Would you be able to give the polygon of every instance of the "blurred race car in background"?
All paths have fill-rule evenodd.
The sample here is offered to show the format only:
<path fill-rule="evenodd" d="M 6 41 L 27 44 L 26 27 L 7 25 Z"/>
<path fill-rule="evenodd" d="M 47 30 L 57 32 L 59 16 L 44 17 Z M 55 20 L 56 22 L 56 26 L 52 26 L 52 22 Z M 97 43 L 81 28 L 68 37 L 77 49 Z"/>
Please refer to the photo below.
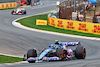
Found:
<path fill-rule="evenodd" d="M 16 15 L 17 14 L 22 15 L 26 14 L 26 10 L 23 8 L 19 8 L 15 10 L 12 10 L 11 14 Z"/>
<path fill-rule="evenodd" d="M 50 45 L 49 48 L 50 49 L 46 49 L 41 52 L 39 56 L 37 56 L 37 52 L 36 49 L 30 49 L 26 52 L 28 53 L 24 55 L 24 57 L 23 61 L 24 60 L 28 59 L 26 60 L 30 63 L 35 63 L 36 61 L 45 60 L 50 61 L 59 60 L 63 60 L 64 61 L 68 59 L 85 59 L 86 55 L 86 51 L 85 47 L 81 46 L 80 42 L 58 42 L 58 41 L 55 43 Z M 69 46 L 76 46 L 76 49 L 72 50 L 74 49 L 69 48 Z M 27 58 L 24 58 L 26 57 L 27 55 Z"/>

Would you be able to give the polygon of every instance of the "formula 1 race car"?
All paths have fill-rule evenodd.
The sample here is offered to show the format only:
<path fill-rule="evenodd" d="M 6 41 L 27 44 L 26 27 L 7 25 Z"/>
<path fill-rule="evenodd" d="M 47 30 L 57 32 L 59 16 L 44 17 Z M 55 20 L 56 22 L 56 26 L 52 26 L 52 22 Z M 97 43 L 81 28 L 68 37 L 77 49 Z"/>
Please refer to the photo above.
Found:
<path fill-rule="evenodd" d="M 19 8 L 17 9 L 12 11 L 11 14 L 16 15 L 17 14 L 22 15 L 26 14 L 26 10 L 23 8 Z"/>
<path fill-rule="evenodd" d="M 28 59 L 26 60 L 30 63 L 35 63 L 35 61 L 45 60 L 50 61 L 59 60 L 63 60 L 64 61 L 68 59 L 85 59 L 86 55 L 86 51 L 85 47 L 81 46 L 80 42 L 56 42 L 55 44 L 51 44 L 49 47 L 49 49 L 47 49 L 43 50 L 39 56 L 37 56 L 37 52 L 36 49 L 30 49 L 27 51 L 27 55 L 25 55 L 24 54 L 24 59 L 22 60 Z M 74 50 L 70 48 L 67 47 L 69 46 L 76 46 L 76 49 Z M 25 56 L 27 56 L 27 58 L 25 58 Z"/>

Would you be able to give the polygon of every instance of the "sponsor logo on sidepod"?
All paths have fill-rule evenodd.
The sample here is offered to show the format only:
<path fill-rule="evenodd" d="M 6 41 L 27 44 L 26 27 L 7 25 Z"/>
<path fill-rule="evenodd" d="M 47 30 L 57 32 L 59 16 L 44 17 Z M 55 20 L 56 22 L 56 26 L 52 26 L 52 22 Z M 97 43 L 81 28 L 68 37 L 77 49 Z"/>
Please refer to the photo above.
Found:
<path fill-rule="evenodd" d="M 46 60 L 59 60 L 57 58 L 53 57 L 54 58 L 50 57 L 46 57 Z"/>

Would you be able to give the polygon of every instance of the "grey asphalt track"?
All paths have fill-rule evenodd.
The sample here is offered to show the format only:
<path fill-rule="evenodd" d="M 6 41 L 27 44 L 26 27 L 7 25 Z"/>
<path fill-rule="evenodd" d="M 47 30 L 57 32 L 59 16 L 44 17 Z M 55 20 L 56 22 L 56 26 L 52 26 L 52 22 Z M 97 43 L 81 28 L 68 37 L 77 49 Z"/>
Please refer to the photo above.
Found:
<path fill-rule="evenodd" d="M 11 54 L 11 55 L 22 56 L 26 53 L 28 49 L 35 48 L 39 51 L 40 50 L 42 50 L 42 48 L 48 48 L 49 44 L 55 43 L 54 42 L 54 40 L 59 39 L 57 40 L 64 41 L 80 41 L 83 46 L 85 47 L 87 52 L 86 59 L 82 60 L 76 60 L 62 61 L 46 62 L 37 63 L 33 64 L 25 63 L 27 64 L 22 64 L 3 66 L 1 65 L 0 67 L 100 67 L 100 41 L 97 41 L 85 39 L 69 37 L 55 35 L 43 33 L 32 31 L 27 30 L 18 28 L 12 25 L 12 21 L 18 18 L 29 15 L 33 14 L 37 14 L 40 13 L 45 12 L 56 9 L 56 5 L 49 4 L 53 6 L 43 5 L 46 7 L 39 6 L 26 8 L 27 12 L 27 14 L 25 15 L 11 15 L 11 10 L 8 10 L 0 11 L 0 53 Z"/>

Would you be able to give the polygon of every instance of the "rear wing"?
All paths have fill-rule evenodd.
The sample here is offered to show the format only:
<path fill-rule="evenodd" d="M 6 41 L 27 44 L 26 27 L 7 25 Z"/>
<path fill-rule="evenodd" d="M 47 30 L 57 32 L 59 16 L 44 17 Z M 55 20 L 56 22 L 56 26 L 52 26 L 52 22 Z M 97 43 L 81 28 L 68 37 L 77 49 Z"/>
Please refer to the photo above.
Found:
<path fill-rule="evenodd" d="M 62 42 L 63 46 L 64 45 L 72 46 L 81 45 L 80 42 Z"/>

